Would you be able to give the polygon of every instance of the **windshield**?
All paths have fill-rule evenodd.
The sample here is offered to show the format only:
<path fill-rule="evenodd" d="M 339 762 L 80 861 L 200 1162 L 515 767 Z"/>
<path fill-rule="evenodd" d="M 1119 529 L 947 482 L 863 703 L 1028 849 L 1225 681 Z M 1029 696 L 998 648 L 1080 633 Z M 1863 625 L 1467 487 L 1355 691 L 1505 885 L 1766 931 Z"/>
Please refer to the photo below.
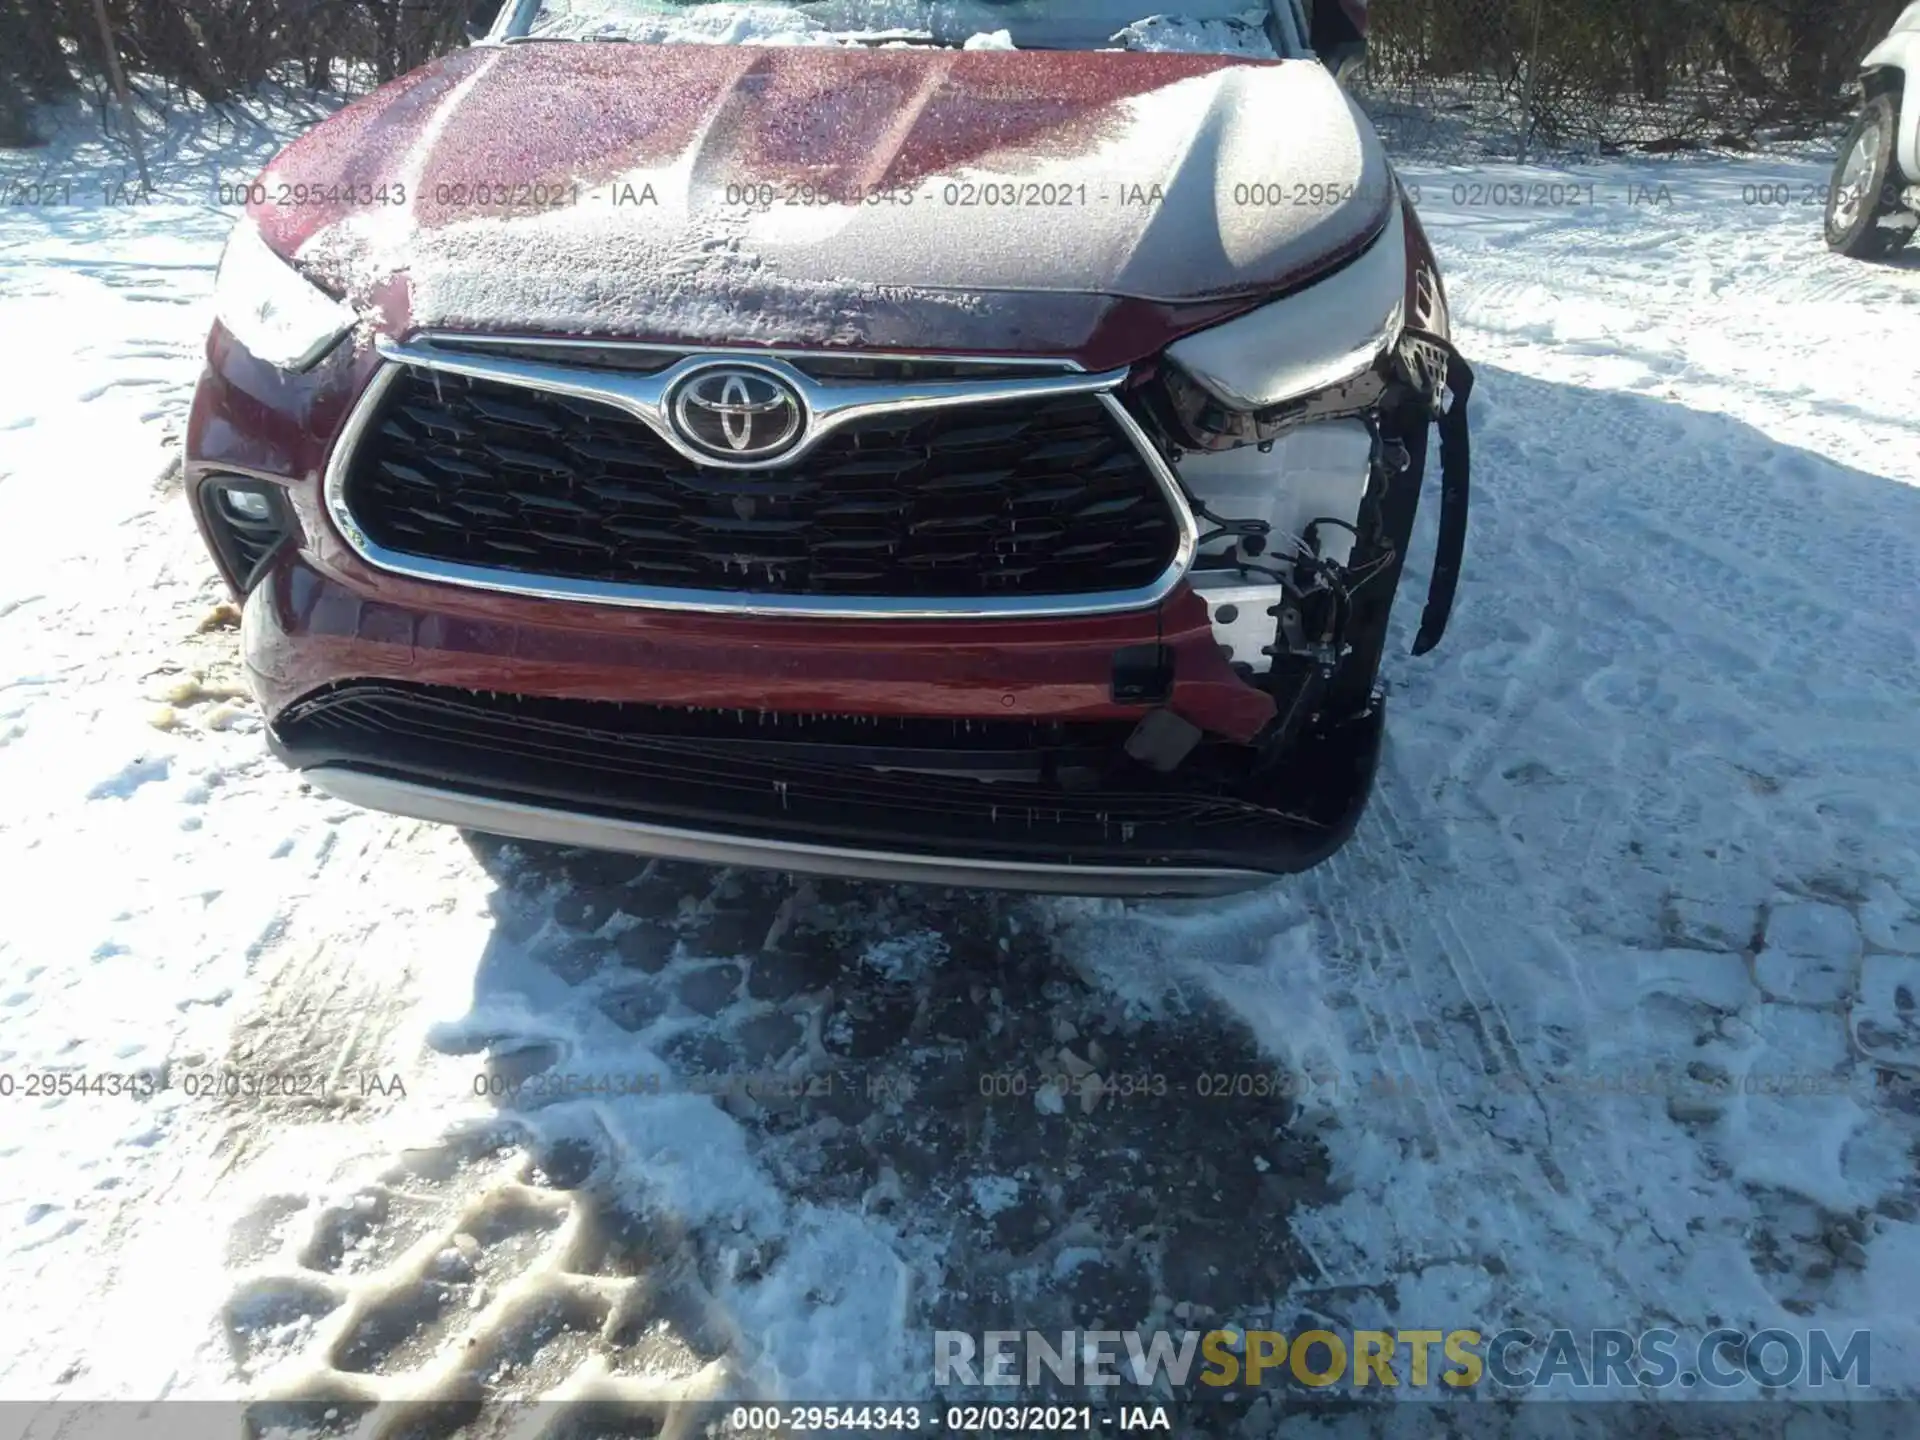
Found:
<path fill-rule="evenodd" d="M 1305 54 L 1295 0 L 1273 0 L 1272 8 L 1255 0 L 1173 0 L 1173 9 L 1156 0 L 784 0 L 537 0 L 508 29 L 507 39 L 762 44 L 931 44 L 977 48 L 1192 50 L 1288 58 Z"/>

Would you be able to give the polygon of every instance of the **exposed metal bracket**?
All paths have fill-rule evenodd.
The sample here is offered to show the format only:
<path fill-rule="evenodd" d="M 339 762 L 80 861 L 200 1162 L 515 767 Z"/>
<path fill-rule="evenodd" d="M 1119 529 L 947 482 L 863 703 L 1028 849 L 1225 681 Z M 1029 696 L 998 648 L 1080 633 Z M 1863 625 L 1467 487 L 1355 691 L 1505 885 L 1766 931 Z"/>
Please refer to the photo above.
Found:
<path fill-rule="evenodd" d="M 1246 582 L 1238 572 L 1195 571 L 1189 576 L 1189 583 L 1207 606 L 1215 641 L 1221 647 L 1222 657 L 1232 664 L 1250 666 L 1255 674 L 1268 672 L 1273 662 L 1267 649 L 1275 644 L 1277 631 L 1274 609 L 1287 600 L 1287 587 L 1274 581 Z"/>

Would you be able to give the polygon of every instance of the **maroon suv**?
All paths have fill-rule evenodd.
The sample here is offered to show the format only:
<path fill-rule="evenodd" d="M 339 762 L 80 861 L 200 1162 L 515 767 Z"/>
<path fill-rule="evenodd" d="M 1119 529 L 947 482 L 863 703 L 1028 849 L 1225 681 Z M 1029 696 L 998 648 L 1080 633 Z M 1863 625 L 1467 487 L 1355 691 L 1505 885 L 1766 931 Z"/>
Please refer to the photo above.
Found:
<path fill-rule="evenodd" d="M 1345 842 L 1367 800 L 1384 722 L 1377 673 L 1433 431 L 1439 435 L 1440 544 L 1415 653 L 1439 640 L 1466 529 L 1468 370 L 1451 348 L 1443 290 L 1420 225 L 1373 131 L 1311 48 L 1298 0 L 1279 0 L 1254 24 L 1233 0 L 1133 22 L 1115 0 L 925 6 L 907 0 L 768 6 L 510 0 L 488 38 L 364 97 L 292 145 L 254 183 L 226 256 L 187 448 L 188 493 L 204 537 L 244 608 L 244 654 L 277 753 L 324 791 L 367 806 L 511 836 L 798 871 L 1090 893 L 1206 893 L 1313 866 Z"/>

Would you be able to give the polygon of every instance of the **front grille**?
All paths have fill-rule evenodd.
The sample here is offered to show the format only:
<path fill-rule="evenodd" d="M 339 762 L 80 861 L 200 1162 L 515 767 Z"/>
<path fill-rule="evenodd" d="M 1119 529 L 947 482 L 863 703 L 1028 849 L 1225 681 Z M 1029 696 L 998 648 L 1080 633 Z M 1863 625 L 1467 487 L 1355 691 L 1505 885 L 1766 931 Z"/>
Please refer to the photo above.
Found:
<path fill-rule="evenodd" d="M 567 761 L 608 778 L 645 753 L 718 765 L 731 771 L 744 762 L 859 770 L 868 781 L 881 774 L 919 774 L 1085 786 L 1116 764 L 1134 768 L 1122 749 L 1135 721 L 1067 721 L 843 715 L 656 706 L 642 703 L 562 699 L 350 681 L 297 702 L 279 718 L 281 732 L 304 740 L 371 741 L 416 736 L 446 745 L 484 745 L 498 753 Z"/>
<path fill-rule="evenodd" d="M 1072 596 L 1145 587 L 1165 572 L 1177 552 L 1178 526 L 1148 465 L 1100 401 L 1091 396 L 971 405 L 863 421 L 835 434 L 793 466 L 747 472 L 706 467 L 682 458 L 644 423 L 613 407 L 499 383 L 407 368 L 391 385 L 351 461 L 345 488 L 346 505 L 371 541 L 405 555 L 547 577 L 734 593 L 894 597 Z"/>

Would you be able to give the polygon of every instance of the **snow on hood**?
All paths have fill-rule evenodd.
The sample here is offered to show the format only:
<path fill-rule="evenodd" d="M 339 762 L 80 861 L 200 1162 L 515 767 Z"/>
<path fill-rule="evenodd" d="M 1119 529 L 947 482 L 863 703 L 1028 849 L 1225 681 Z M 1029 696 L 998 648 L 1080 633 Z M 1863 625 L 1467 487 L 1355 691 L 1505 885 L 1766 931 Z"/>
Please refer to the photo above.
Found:
<path fill-rule="evenodd" d="M 367 98 L 290 147 L 265 176 L 270 197 L 285 183 L 346 197 L 340 205 L 253 207 L 267 242 L 361 306 L 405 310 L 412 325 L 670 336 L 712 331 L 747 340 L 885 342 L 860 318 L 898 308 L 906 343 L 933 344 L 945 335 L 937 316 L 976 314 L 996 296 L 1137 298 L 1171 305 L 1275 293 L 1356 252 L 1381 225 L 1392 186 L 1383 150 L 1363 116 L 1318 64 L 1169 53 L 554 44 L 463 51 Z M 399 182 L 405 203 L 346 203 Z"/>

